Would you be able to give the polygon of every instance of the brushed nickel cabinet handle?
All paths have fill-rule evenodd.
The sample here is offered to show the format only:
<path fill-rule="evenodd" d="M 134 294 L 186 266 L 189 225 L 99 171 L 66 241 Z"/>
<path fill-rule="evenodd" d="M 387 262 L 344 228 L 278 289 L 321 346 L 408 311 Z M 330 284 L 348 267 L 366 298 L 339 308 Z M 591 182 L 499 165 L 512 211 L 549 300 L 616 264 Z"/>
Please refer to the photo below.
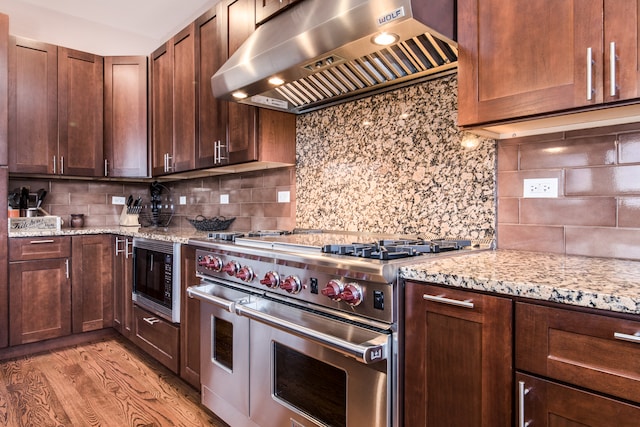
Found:
<path fill-rule="evenodd" d="M 586 74 L 587 80 L 587 101 L 591 101 L 593 97 L 594 90 L 592 86 L 593 84 L 593 80 L 592 76 L 593 66 L 592 48 L 590 46 L 587 50 L 587 64 L 586 62 L 587 68 Z"/>
<path fill-rule="evenodd" d="M 54 154 L 53 159 L 53 174 L 56 174 L 57 172 L 56 161 L 56 157 Z"/>
<path fill-rule="evenodd" d="M 632 335 L 631 334 L 627 334 L 616 332 L 614 332 L 614 338 L 616 339 L 640 344 L 640 332 L 637 333 Z"/>
<path fill-rule="evenodd" d="M 426 300 L 440 303 L 464 308 L 473 309 L 474 307 L 472 300 L 467 300 L 463 301 L 447 298 L 442 295 L 435 296 L 427 294 L 423 294 L 423 299 Z"/>
<path fill-rule="evenodd" d="M 526 427 L 530 425 L 531 421 L 525 421 L 525 416 L 524 399 L 525 395 L 529 393 L 530 389 L 525 387 L 525 381 L 519 381 L 519 399 L 518 406 L 519 404 L 518 411 L 518 427 Z"/>
<path fill-rule="evenodd" d="M 54 240 L 50 239 L 46 240 L 38 240 L 28 242 L 31 244 L 39 244 L 54 243 Z"/>
<path fill-rule="evenodd" d="M 150 317 L 148 318 L 143 318 L 144 321 L 150 325 L 154 325 L 156 323 L 160 322 L 160 320 L 154 317 Z"/>
<path fill-rule="evenodd" d="M 615 97 L 617 93 L 616 80 L 616 63 L 617 59 L 615 42 L 611 42 L 610 45 L 610 96 Z"/>
<path fill-rule="evenodd" d="M 69 279 L 70 275 L 69 266 L 69 258 L 65 259 L 65 270 L 66 278 Z"/>
<path fill-rule="evenodd" d="M 105 159 L 104 162 L 104 176 L 107 177 L 108 177 L 108 159 Z"/>

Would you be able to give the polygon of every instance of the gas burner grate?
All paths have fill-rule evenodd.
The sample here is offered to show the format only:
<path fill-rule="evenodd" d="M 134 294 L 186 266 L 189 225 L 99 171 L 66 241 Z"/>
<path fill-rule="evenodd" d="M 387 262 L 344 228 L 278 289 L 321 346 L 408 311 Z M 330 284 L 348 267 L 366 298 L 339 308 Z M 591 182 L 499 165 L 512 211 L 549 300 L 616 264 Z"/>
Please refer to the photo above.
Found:
<path fill-rule="evenodd" d="M 371 243 L 333 244 L 323 245 L 322 252 L 332 254 L 354 256 L 364 258 L 384 260 L 390 260 L 416 256 L 428 253 L 435 253 L 458 250 L 471 246 L 471 240 L 435 240 L 431 241 L 411 240 L 382 240 Z"/>

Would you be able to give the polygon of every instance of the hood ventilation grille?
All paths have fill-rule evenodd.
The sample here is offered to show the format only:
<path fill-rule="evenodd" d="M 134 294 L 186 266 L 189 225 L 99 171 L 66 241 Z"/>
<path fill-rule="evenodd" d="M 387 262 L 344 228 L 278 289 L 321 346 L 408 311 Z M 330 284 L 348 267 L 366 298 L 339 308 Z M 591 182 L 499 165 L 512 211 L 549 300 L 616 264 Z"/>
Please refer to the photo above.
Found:
<path fill-rule="evenodd" d="M 428 32 L 367 55 L 348 61 L 334 55 L 304 66 L 307 71 L 318 70 L 313 74 L 275 88 L 277 93 L 301 111 L 311 111 L 313 106 L 355 95 L 361 92 L 370 94 L 370 88 L 382 88 L 398 84 L 406 80 L 427 77 L 456 67 L 458 54 L 456 47 L 438 39 Z"/>

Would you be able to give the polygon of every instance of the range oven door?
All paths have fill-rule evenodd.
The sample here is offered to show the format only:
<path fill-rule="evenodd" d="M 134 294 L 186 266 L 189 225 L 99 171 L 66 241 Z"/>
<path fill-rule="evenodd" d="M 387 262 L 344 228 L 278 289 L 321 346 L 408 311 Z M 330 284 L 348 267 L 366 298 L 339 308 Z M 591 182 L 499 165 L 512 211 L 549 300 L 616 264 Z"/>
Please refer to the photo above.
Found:
<path fill-rule="evenodd" d="M 236 427 L 258 427 L 249 418 L 249 320 L 235 314 L 234 309 L 237 303 L 251 298 L 251 294 L 213 282 L 203 281 L 201 286 L 187 288 L 188 296 L 201 300 L 200 308 L 201 370 L 201 402 L 230 425 Z"/>
<path fill-rule="evenodd" d="M 251 302 L 237 305 L 236 312 L 250 319 L 250 388 L 251 392 L 250 407 L 251 420 L 262 427 L 279 427 L 283 426 L 304 427 L 330 426 L 337 427 L 391 427 L 391 333 L 371 330 L 264 299 L 259 299 Z"/>

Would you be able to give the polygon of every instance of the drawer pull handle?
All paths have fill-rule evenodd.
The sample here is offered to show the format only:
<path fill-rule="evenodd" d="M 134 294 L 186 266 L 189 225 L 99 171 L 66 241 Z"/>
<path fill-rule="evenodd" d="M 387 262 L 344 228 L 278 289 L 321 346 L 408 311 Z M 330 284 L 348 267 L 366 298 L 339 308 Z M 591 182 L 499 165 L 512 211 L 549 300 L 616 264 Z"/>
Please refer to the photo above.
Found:
<path fill-rule="evenodd" d="M 530 389 L 525 387 L 525 381 L 519 381 L 519 399 L 518 406 L 519 404 L 518 417 L 518 427 L 528 427 L 531 423 L 531 421 L 525 421 L 525 416 L 524 399 L 525 395 L 529 393 Z"/>
<path fill-rule="evenodd" d="M 640 332 L 637 333 L 633 335 L 616 332 L 614 332 L 614 338 L 620 340 L 627 341 L 640 344 Z"/>
<path fill-rule="evenodd" d="M 149 317 L 147 318 L 143 318 L 143 320 L 147 323 L 151 325 L 155 325 L 154 324 L 159 322 L 161 321 L 157 318 L 153 317 Z"/>
<path fill-rule="evenodd" d="M 423 299 L 426 300 L 445 304 L 452 305 L 465 308 L 473 309 L 474 307 L 472 300 L 467 300 L 463 301 L 447 298 L 442 295 L 438 295 L 436 296 L 427 294 L 423 294 Z"/>
<path fill-rule="evenodd" d="M 49 239 L 51 240 L 42 240 L 30 241 L 30 244 L 40 244 L 53 243 L 56 241 Z"/>

